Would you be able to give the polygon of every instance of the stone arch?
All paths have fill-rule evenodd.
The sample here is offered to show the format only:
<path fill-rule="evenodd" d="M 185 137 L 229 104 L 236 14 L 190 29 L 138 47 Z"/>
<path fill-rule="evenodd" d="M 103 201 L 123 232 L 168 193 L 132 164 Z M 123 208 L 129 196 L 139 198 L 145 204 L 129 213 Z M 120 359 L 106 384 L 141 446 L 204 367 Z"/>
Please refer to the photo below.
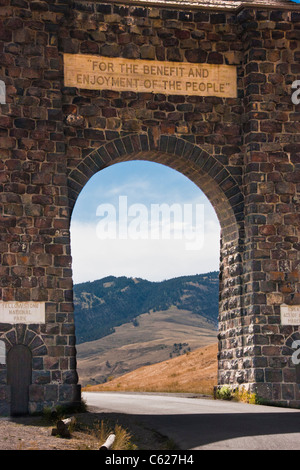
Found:
<path fill-rule="evenodd" d="M 132 134 L 121 138 L 107 142 L 99 148 L 88 153 L 77 166 L 68 174 L 68 185 L 69 207 L 71 212 L 80 193 L 84 186 L 95 173 L 115 163 L 133 160 L 148 160 L 166 165 L 180 172 L 196 184 L 204 193 L 210 201 L 218 217 L 221 227 L 220 255 L 219 294 L 219 332 L 218 337 L 219 351 L 218 356 L 219 374 L 218 383 L 235 383 L 238 375 L 240 382 L 247 380 L 246 376 L 248 372 L 244 370 L 243 360 L 244 328 L 243 305 L 243 275 L 244 199 L 242 191 L 236 180 L 215 156 L 211 156 L 199 146 L 172 135 L 161 135 L 156 144 L 144 134 Z M 234 370 L 229 365 L 229 361 L 235 361 Z"/>
<path fill-rule="evenodd" d="M 285 345 L 283 349 L 283 354 L 286 354 L 291 355 L 294 350 L 292 346 L 295 340 L 296 341 L 300 341 L 300 332 L 298 331 L 291 333 L 288 337 L 285 342 Z"/>
<path fill-rule="evenodd" d="M 223 243 L 240 238 L 243 230 L 243 204 L 244 198 L 240 187 L 236 180 L 216 157 L 208 154 L 204 149 L 179 137 L 167 135 L 161 135 L 157 143 L 151 142 L 146 134 L 132 134 L 103 144 L 99 149 L 91 152 L 83 158 L 76 168 L 72 170 L 68 176 L 68 190 L 70 211 L 72 211 L 78 196 L 84 186 L 93 175 L 102 169 L 115 163 L 133 160 L 148 160 L 166 165 L 182 173 L 197 185 L 204 193 L 210 201 L 215 210 L 221 224 Z"/>
<path fill-rule="evenodd" d="M 9 330 L 0 336 L 0 340 L 5 341 L 7 353 L 14 345 L 23 345 L 27 346 L 30 350 L 33 357 L 42 356 L 47 355 L 47 348 L 43 340 L 41 335 L 37 333 L 29 327 L 29 325 L 22 324 L 18 324 L 13 327 Z"/>

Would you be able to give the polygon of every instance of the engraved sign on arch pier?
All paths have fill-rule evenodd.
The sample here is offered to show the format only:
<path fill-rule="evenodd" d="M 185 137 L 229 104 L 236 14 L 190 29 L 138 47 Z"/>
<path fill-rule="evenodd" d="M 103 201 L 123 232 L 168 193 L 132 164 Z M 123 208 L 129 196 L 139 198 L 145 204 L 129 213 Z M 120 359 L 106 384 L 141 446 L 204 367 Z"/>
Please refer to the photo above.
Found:
<path fill-rule="evenodd" d="M 235 66 L 208 64 L 197 64 L 182 62 L 165 62 L 150 60 L 135 60 L 119 58 L 111 58 L 81 54 L 64 54 L 64 68 L 65 86 L 86 89 L 100 90 L 107 89 L 119 91 L 132 91 L 184 95 L 216 96 L 218 97 L 237 98 L 237 70 Z"/>
<path fill-rule="evenodd" d="M 33 302 L 27 301 L 23 302 L 13 301 L 0 301 L 0 323 L 17 324 L 45 324 L 45 302 Z"/>

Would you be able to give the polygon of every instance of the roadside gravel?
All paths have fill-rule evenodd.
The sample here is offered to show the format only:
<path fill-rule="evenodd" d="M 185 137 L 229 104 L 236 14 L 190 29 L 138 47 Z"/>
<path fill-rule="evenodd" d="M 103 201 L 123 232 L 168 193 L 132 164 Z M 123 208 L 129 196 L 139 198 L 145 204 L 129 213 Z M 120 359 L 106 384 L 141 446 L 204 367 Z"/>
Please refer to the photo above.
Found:
<path fill-rule="evenodd" d="M 87 434 L 80 432 L 73 432 L 71 439 L 65 439 L 50 435 L 54 425 L 44 423 L 41 417 L 23 417 L 21 418 L 0 418 L 0 450 L 79 450 L 82 448 L 97 448 L 97 443 L 96 439 L 92 439 L 89 435 L 87 440 Z"/>
<path fill-rule="evenodd" d="M 34 416 L 11 418 L 0 418 L 0 451 L 7 450 L 81 450 L 98 450 L 101 444 L 93 430 L 97 428 L 102 420 L 109 425 L 112 430 L 116 424 L 122 426 L 131 436 L 131 442 L 140 450 L 144 449 L 147 450 L 166 449 L 170 443 L 166 437 L 161 435 L 154 430 L 145 428 L 145 426 L 128 415 L 124 415 L 100 413 L 94 412 L 92 408 L 89 412 L 76 414 L 76 423 L 75 430 L 71 432 L 71 438 L 63 438 L 51 435 L 52 429 L 55 428 L 55 423 L 50 423 L 40 416 Z"/>

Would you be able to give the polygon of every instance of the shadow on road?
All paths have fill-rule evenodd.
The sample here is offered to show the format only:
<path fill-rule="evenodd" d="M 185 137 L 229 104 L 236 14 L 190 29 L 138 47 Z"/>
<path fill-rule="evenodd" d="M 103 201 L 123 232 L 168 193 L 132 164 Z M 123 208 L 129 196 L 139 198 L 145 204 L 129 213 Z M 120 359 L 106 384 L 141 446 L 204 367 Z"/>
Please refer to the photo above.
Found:
<path fill-rule="evenodd" d="M 90 405 L 88 413 L 81 413 L 80 422 L 99 423 L 103 420 L 109 422 L 112 430 L 117 423 L 128 430 L 132 437 L 132 441 L 137 445 L 139 450 L 146 449 L 158 450 L 163 449 L 180 449 L 184 450 L 197 449 L 210 445 L 216 448 L 230 448 L 234 450 L 237 445 L 241 449 L 249 449 L 258 448 L 262 450 L 273 449 L 281 450 L 294 449 L 300 450 L 300 412 L 292 412 L 273 408 L 269 413 L 266 409 L 262 412 L 253 411 L 246 413 L 241 412 L 235 413 L 219 413 L 175 414 L 132 414 L 104 411 Z M 25 417 L 23 418 L 10 418 L 8 419 L 21 425 L 41 426 L 41 419 L 37 417 Z M 235 439 L 240 439 L 239 441 L 229 442 Z"/>
<path fill-rule="evenodd" d="M 99 420 L 108 418 L 122 424 L 138 423 L 149 429 L 153 429 L 175 440 L 181 449 L 192 449 L 221 441 L 239 438 L 255 436 L 265 436 L 298 433 L 297 441 L 299 440 L 300 432 L 300 413 L 288 413 L 283 412 L 277 413 L 250 413 L 200 414 L 156 415 L 131 415 L 133 414 L 105 413 L 96 413 Z M 181 436 L 180 440 L 176 439 L 176 433 Z"/>

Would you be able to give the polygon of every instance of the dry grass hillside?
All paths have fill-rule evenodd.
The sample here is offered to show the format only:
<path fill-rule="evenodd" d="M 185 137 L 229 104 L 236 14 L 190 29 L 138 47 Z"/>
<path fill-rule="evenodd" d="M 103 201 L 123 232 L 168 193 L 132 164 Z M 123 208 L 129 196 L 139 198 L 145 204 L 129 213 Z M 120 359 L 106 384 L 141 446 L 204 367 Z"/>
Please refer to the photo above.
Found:
<path fill-rule="evenodd" d="M 167 360 L 171 357 L 178 356 L 185 350 L 193 351 L 200 347 L 217 342 L 217 331 L 214 326 L 200 316 L 188 311 L 180 310 L 172 306 L 166 311 L 159 311 L 143 314 L 137 317 L 135 325 L 131 322 L 116 327 L 114 333 L 94 341 L 84 343 L 77 345 L 77 368 L 80 379 L 80 383 L 84 386 L 88 384 L 100 384 L 109 379 L 118 377 L 144 367 Z M 174 344 L 182 343 L 182 349 L 177 351 Z"/>
<path fill-rule="evenodd" d="M 152 392 L 171 392 L 213 394 L 213 388 L 217 383 L 217 344 L 214 344 L 199 348 L 191 352 L 153 365 L 145 366 L 103 384 L 85 387 L 85 391 L 129 391 Z"/>

